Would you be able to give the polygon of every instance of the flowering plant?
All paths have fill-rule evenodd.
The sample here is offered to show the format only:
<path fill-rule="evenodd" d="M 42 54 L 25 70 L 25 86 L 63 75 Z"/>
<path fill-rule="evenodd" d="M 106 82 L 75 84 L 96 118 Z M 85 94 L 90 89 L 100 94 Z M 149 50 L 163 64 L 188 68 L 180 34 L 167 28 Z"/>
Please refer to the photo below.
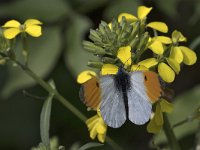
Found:
<path fill-rule="evenodd" d="M 168 33 L 168 27 L 165 23 L 156 21 L 154 22 L 147 23 L 147 16 L 152 9 L 144 6 L 139 6 L 137 13 L 137 17 L 131 14 L 125 13 L 119 14 L 118 18 L 113 20 L 109 23 L 102 21 L 96 30 L 91 29 L 89 37 L 91 41 L 84 41 L 83 44 L 84 48 L 89 52 L 97 56 L 98 60 L 91 60 L 88 62 L 88 66 L 99 69 L 100 71 L 98 75 L 93 71 L 86 70 L 79 74 L 77 78 L 77 83 L 83 84 L 90 80 L 94 75 L 95 77 L 112 74 L 117 74 L 119 70 L 119 67 L 123 66 L 126 71 L 129 72 L 140 70 L 149 70 L 158 73 L 162 84 L 167 83 L 172 83 L 176 77 L 174 76 L 179 74 L 181 68 L 181 64 L 192 65 L 197 61 L 196 52 L 185 46 L 180 46 L 180 42 L 185 42 L 186 40 L 182 33 L 176 30 L 172 32 L 172 36 L 171 38 L 159 33 Z M 172 111 L 173 107 L 169 99 L 163 98 L 165 86 L 163 86 L 163 97 L 152 103 L 155 105 L 155 110 L 153 110 L 151 119 L 147 126 L 147 131 L 151 133 L 158 133 L 164 124 L 163 113 L 169 113 Z M 102 124 L 103 130 L 102 129 L 104 136 L 106 133 L 106 123 L 98 122 L 91 124 L 90 121 L 93 117 L 86 122 L 89 129 L 91 138 L 94 139 L 94 135 L 93 133 L 96 127 Z M 98 119 L 102 121 L 102 116 L 98 114 Z M 144 54 L 149 53 L 153 56 L 148 55 L 148 59 Z M 92 105 L 86 103 L 87 107 Z M 98 133 L 98 131 L 94 133 Z"/>
<path fill-rule="evenodd" d="M 107 133 L 109 126 L 116 128 L 120 127 L 126 121 L 125 115 L 129 116 L 129 120 L 137 125 L 144 125 L 149 133 L 158 134 L 162 129 L 165 132 L 171 149 L 181 149 L 174 134 L 173 129 L 168 119 L 168 114 L 174 110 L 171 98 L 167 93 L 168 88 L 167 85 L 173 82 L 179 73 L 183 65 L 192 65 L 196 63 L 197 59 L 196 53 L 188 47 L 181 44 L 187 41 L 185 36 L 179 31 L 175 30 L 171 33 L 171 37 L 165 36 L 168 32 L 168 26 L 163 22 L 156 21 L 148 23 L 148 15 L 151 11 L 153 7 L 139 6 L 137 12 L 137 16 L 127 13 L 121 13 L 109 23 L 102 21 L 97 29 L 90 29 L 89 41 L 83 41 L 83 48 L 97 58 L 88 61 L 88 66 L 95 70 L 86 70 L 80 73 L 77 77 L 77 82 L 82 85 L 79 94 L 81 100 L 85 103 L 89 110 L 95 112 L 94 117 L 88 118 L 65 98 L 58 91 L 53 80 L 47 82 L 38 75 L 29 63 L 29 56 L 34 55 L 30 53 L 27 42 L 28 38 L 43 36 L 42 22 L 36 19 L 28 19 L 22 24 L 16 20 L 7 21 L 2 27 L 0 31 L 0 65 L 11 64 L 13 65 L 8 67 L 20 68 L 23 73 L 31 78 L 48 92 L 48 95 L 43 98 L 28 93 L 24 90 L 23 94 L 32 98 L 45 100 L 44 101 L 40 117 L 40 128 L 41 142 L 38 146 L 33 148 L 35 150 L 64 149 L 64 146 L 59 146 L 57 138 L 50 138 L 49 132 L 50 126 L 50 117 L 53 98 L 57 100 L 65 107 L 86 124 L 88 129 L 90 138 L 94 140 L 96 137 L 100 143 L 107 142 L 112 148 L 121 150 L 122 148 L 109 137 Z M 199 119 L 200 114 L 199 108 L 185 120 L 172 126 L 175 127 L 184 123 L 195 119 Z M 127 109 L 119 110 L 113 111 L 113 106 L 122 104 Z M 16 43 L 21 40 L 22 50 L 16 51 Z M 109 103 L 113 97 L 118 100 L 125 100 L 115 103 Z M 105 79 L 104 83 L 109 85 L 106 90 L 103 88 L 102 79 Z M 134 82 L 131 75 L 135 76 L 134 80 L 143 81 L 138 84 Z M 111 116 L 106 114 L 102 107 L 106 107 Z M 81 149 L 90 148 L 86 143 Z M 88 86 L 93 90 L 85 91 Z M 115 126 L 117 122 L 121 122 L 120 126 Z M 95 143 L 98 146 L 103 144 Z M 140 111 L 145 113 L 136 113 Z M 122 91 L 120 93 L 119 86 Z M 116 116 L 113 120 L 112 116 Z M 119 120 L 117 116 L 120 115 Z"/>

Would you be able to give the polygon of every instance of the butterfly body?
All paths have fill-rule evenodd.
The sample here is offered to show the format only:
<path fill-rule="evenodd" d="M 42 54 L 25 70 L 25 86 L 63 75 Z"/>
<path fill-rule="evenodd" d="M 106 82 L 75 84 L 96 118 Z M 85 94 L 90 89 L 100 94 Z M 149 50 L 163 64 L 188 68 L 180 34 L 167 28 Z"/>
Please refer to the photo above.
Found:
<path fill-rule="evenodd" d="M 123 99 L 125 107 L 126 112 L 126 116 L 128 116 L 128 101 L 127 94 L 127 90 L 129 90 L 130 86 L 130 78 L 127 72 L 122 68 L 121 67 L 116 75 L 113 75 L 114 79 L 115 86 L 117 87 L 118 91 L 119 92 L 123 94 Z"/>

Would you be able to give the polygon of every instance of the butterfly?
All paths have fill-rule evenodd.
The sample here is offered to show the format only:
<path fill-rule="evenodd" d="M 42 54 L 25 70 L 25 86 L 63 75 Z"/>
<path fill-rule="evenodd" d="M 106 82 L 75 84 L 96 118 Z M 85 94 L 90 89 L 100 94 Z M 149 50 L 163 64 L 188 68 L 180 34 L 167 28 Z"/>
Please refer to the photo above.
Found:
<path fill-rule="evenodd" d="M 149 71 L 139 71 L 127 72 L 124 68 L 119 68 L 117 74 L 113 75 L 104 75 L 99 78 L 92 76 L 92 78 L 84 83 L 81 88 L 79 94 L 82 101 L 89 107 L 96 109 L 99 105 L 100 112 L 105 123 L 109 126 L 113 128 L 118 128 L 122 126 L 128 118 L 132 123 L 138 125 L 142 125 L 146 123 L 150 118 L 152 110 L 152 103 L 156 101 L 160 98 L 161 94 L 161 87 L 158 76 L 155 72 Z"/>

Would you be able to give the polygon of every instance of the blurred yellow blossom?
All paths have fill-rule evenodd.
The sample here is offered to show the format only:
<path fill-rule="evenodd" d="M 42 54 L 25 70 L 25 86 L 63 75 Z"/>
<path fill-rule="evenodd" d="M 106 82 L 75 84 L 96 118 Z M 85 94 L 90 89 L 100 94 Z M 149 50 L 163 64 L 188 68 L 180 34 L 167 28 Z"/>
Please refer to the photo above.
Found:
<path fill-rule="evenodd" d="M 90 133 L 90 138 L 93 139 L 97 136 L 98 140 L 103 143 L 105 142 L 106 134 L 107 130 L 107 126 L 104 122 L 101 115 L 99 110 L 97 110 L 97 115 L 94 116 L 90 118 L 86 121 L 86 124 Z"/>
<path fill-rule="evenodd" d="M 39 25 L 43 24 L 38 20 L 34 19 L 29 19 L 25 21 L 24 24 L 19 24 L 21 23 L 15 20 L 11 20 L 7 22 L 2 26 L 4 29 L 4 33 L 3 33 L 5 37 L 5 38 L 9 39 L 13 39 L 14 38 L 20 33 L 25 32 L 34 37 L 38 37 L 41 36 L 42 32 L 41 31 L 41 26 Z"/>
<path fill-rule="evenodd" d="M 163 99 L 162 99 L 156 103 L 156 110 L 154 114 L 152 119 L 150 121 L 147 127 L 147 131 L 150 133 L 158 133 L 161 129 L 163 125 L 164 121 L 163 120 L 163 112 L 171 113 L 173 108 L 172 104 L 167 101 Z"/>

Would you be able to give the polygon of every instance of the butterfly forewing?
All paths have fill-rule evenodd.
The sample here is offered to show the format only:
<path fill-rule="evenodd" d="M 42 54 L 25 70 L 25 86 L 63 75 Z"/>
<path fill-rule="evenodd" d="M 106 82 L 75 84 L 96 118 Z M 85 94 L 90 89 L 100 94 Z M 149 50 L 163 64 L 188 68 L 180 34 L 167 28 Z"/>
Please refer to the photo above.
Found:
<path fill-rule="evenodd" d="M 130 121 L 138 125 L 141 125 L 146 123 L 149 119 L 151 115 L 152 105 L 148 96 L 146 92 L 146 88 L 144 84 L 145 80 L 144 75 L 142 71 L 135 71 L 137 72 L 133 72 L 129 73 L 130 79 L 130 86 L 128 90 L 127 88 L 128 106 L 129 111 L 128 115 Z"/>
<path fill-rule="evenodd" d="M 99 104 L 101 99 L 99 83 L 98 84 L 98 79 L 95 77 L 92 78 L 83 84 L 79 92 L 80 99 L 85 103 L 87 107 L 91 107 L 89 108 L 95 109 L 97 108 Z"/>
<path fill-rule="evenodd" d="M 101 99 L 100 110 L 101 114 L 103 119 L 108 126 L 115 128 L 117 128 L 123 125 L 126 119 L 126 114 L 122 91 L 116 87 L 115 83 L 114 76 L 110 75 L 108 75 L 100 78 L 101 95 L 102 101 Z"/>

